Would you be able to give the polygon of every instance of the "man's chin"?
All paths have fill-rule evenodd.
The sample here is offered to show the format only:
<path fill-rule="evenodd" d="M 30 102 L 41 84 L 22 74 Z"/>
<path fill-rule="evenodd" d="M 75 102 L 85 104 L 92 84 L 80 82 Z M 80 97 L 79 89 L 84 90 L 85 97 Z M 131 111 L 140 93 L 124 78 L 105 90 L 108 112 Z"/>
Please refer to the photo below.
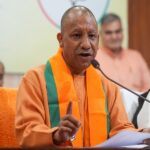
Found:
<path fill-rule="evenodd" d="M 84 63 L 80 64 L 76 67 L 75 72 L 77 72 L 79 74 L 85 72 L 86 70 L 90 65 L 90 63 Z"/>
<path fill-rule="evenodd" d="M 85 70 L 86 69 L 90 66 L 91 62 L 92 61 L 88 62 L 82 64 L 82 68 Z"/>
<path fill-rule="evenodd" d="M 119 46 L 111 46 L 110 48 L 113 52 L 117 52 L 121 51 L 122 48 Z"/>

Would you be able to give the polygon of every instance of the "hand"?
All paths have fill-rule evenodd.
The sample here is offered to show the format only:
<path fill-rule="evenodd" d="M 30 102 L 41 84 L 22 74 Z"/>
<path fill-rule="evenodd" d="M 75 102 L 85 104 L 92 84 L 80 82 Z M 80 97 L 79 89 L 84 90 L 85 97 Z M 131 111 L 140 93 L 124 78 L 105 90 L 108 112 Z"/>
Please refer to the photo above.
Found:
<path fill-rule="evenodd" d="M 150 128 L 145 128 L 141 131 L 145 133 L 150 133 Z"/>
<path fill-rule="evenodd" d="M 145 144 L 150 145 L 150 138 L 146 139 L 142 142 Z M 145 130 L 144 128 L 142 132 L 146 133 L 150 133 L 150 128 L 145 128 Z"/>
<path fill-rule="evenodd" d="M 150 138 L 146 139 L 143 141 L 143 145 L 144 144 L 150 145 Z"/>
<path fill-rule="evenodd" d="M 53 138 L 54 144 L 58 145 L 67 141 L 73 136 L 75 135 L 79 128 L 81 124 L 72 114 L 72 102 L 69 102 L 67 109 L 66 115 L 61 119 L 57 130 L 53 133 Z"/>

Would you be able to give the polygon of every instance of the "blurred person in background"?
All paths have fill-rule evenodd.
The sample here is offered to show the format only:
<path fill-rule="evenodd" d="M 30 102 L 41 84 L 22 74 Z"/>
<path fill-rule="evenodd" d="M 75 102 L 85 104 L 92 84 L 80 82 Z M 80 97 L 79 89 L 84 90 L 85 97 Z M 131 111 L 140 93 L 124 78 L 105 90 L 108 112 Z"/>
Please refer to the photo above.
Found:
<path fill-rule="evenodd" d="M 138 51 L 124 48 L 122 47 L 123 35 L 123 30 L 121 20 L 119 16 L 113 13 L 109 13 L 109 14 L 104 15 L 101 21 L 100 39 L 102 42 L 102 47 L 98 50 L 96 58 L 99 61 L 101 68 L 108 77 L 135 91 L 142 92 L 143 92 L 147 91 L 150 87 L 150 74 L 149 69 L 145 61 L 142 56 Z"/>

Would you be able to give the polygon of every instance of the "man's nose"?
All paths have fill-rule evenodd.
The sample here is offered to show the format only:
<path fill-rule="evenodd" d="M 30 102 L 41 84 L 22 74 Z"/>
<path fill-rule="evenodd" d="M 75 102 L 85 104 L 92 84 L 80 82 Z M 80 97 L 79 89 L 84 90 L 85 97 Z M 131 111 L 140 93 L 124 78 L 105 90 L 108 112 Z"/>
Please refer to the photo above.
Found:
<path fill-rule="evenodd" d="M 91 48 L 91 46 L 89 38 L 86 36 L 84 37 L 83 38 L 81 44 L 81 48 L 86 50 Z"/>
<path fill-rule="evenodd" d="M 117 35 L 117 33 L 113 32 L 112 34 L 112 38 L 115 39 L 116 39 Z"/>

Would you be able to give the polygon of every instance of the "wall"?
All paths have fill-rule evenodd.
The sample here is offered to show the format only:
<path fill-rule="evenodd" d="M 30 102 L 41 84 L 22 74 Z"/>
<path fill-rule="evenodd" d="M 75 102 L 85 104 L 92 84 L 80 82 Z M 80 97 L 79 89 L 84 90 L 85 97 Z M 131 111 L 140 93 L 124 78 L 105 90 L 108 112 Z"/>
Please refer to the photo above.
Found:
<path fill-rule="evenodd" d="M 6 0 L 0 0 L 0 23 L 1 21 L 0 30 L 0 58 L 4 63 L 6 68 L 6 72 L 11 73 L 24 73 L 29 69 L 42 63 L 45 63 L 49 57 L 57 51 L 58 43 L 56 39 L 56 35 L 59 29 L 53 26 L 44 15 L 39 7 L 38 0 L 12 0 L 14 1 Z M 120 15 L 123 21 L 125 36 L 124 46 L 127 46 L 127 0 L 110 0 L 109 5 L 107 11 L 116 13 Z"/>

